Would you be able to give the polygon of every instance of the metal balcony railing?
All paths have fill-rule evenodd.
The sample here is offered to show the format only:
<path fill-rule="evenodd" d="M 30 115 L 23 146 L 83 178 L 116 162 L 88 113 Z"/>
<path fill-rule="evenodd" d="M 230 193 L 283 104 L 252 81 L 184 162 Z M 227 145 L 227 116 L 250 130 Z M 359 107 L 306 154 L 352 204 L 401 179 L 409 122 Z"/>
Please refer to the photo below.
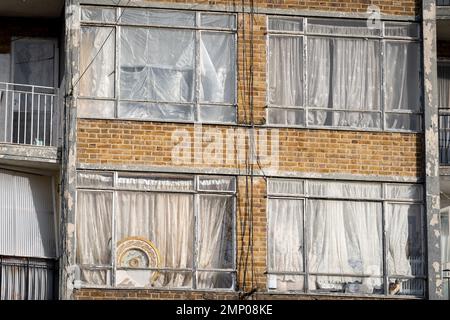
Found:
<path fill-rule="evenodd" d="M 443 165 L 450 165 L 450 109 L 440 109 L 439 112 L 439 151 L 440 163 Z"/>
<path fill-rule="evenodd" d="M 56 298 L 57 286 L 57 268 L 56 261 L 51 259 L 33 258 L 28 258 L 5 256 L 0 256 L 0 300 L 50 300 Z"/>
<path fill-rule="evenodd" d="M 437 0 L 436 2 L 438 6 L 450 6 L 450 0 Z"/>
<path fill-rule="evenodd" d="M 47 87 L 0 82 L 0 142 L 18 144 L 45 146 L 56 146 L 59 130 L 59 123 L 57 103 L 57 89 L 51 87 Z"/>

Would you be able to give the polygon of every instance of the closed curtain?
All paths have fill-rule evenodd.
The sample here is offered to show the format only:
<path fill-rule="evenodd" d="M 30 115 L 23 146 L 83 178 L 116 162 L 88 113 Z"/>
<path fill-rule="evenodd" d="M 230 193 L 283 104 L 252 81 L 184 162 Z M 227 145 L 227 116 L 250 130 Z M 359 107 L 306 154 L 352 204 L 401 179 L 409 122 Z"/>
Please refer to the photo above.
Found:
<path fill-rule="evenodd" d="M 440 64 L 438 66 L 438 104 L 439 108 L 446 109 L 450 109 L 450 65 Z M 449 163 L 450 159 L 450 116 L 446 115 L 441 115 L 443 116 L 439 116 L 439 126 L 440 130 L 439 133 L 440 163 Z"/>
<path fill-rule="evenodd" d="M 191 269 L 193 265 L 193 242 L 194 230 L 193 195 L 180 194 L 144 193 L 138 192 L 117 192 L 117 243 L 131 237 L 140 237 L 152 242 L 158 251 L 161 259 L 159 267 L 175 269 Z M 145 286 L 180 287 L 191 286 L 192 280 L 192 272 L 161 272 L 157 278 L 149 277 L 147 283 L 137 283 L 132 274 L 126 275 L 117 280 L 120 286 L 122 282 L 137 286 Z"/>
<path fill-rule="evenodd" d="M 308 120 L 309 124 L 318 125 L 364 127 L 379 127 L 380 117 L 378 113 L 345 112 L 344 110 L 363 111 L 380 111 L 380 58 L 378 41 L 357 39 L 337 39 L 310 37 L 308 41 L 308 77 L 309 107 L 315 107 L 332 109 L 342 109 L 344 112 L 310 111 Z"/>
<path fill-rule="evenodd" d="M 198 243 L 199 261 L 198 265 L 199 269 L 232 269 L 234 256 L 233 239 L 233 198 L 228 196 L 208 195 L 200 195 L 199 212 L 199 236 Z M 197 288 L 231 288 L 232 282 L 231 273 L 215 272 L 199 271 L 197 277 Z"/>
<path fill-rule="evenodd" d="M 77 261 L 81 268 L 81 281 L 91 284 L 102 285 L 110 283 L 109 274 L 107 270 L 111 268 L 112 213 L 112 192 L 86 191 L 79 191 L 77 194 L 77 215 L 76 219 L 77 227 Z M 102 267 L 102 270 L 97 269 L 83 268 L 83 265 Z"/>
<path fill-rule="evenodd" d="M 303 261 L 304 254 L 303 239 L 303 222 L 304 206 L 302 200 L 270 199 L 269 204 L 268 229 L 268 237 L 269 241 L 268 250 L 268 268 L 269 272 L 304 272 Z M 295 282 L 300 281 L 301 283 L 296 285 L 302 287 L 303 285 L 303 279 L 292 275 L 277 276 L 277 288 L 280 289 L 288 286 Z"/>
<path fill-rule="evenodd" d="M 346 276 L 319 276 L 316 281 L 311 281 L 310 288 L 314 289 L 331 289 L 342 290 L 347 282 L 359 281 L 373 289 L 381 285 L 382 265 L 381 210 L 381 204 L 370 202 L 336 201 L 328 200 L 310 200 L 310 209 L 308 213 L 309 229 L 309 250 L 308 254 L 309 272 L 314 273 L 325 273 L 353 275 L 356 277 Z M 376 278 L 357 278 L 359 274 L 371 275 Z"/>

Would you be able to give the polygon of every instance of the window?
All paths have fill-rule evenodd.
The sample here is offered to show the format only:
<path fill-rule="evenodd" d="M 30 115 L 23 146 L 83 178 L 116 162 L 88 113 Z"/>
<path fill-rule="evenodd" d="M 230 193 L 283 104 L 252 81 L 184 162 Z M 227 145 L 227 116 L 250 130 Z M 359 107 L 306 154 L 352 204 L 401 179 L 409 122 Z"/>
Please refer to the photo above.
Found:
<path fill-rule="evenodd" d="M 313 292 L 336 292 L 354 294 L 394 294 L 423 296 L 425 287 L 425 275 L 424 265 L 422 189 L 421 185 L 333 181 L 270 179 L 268 185 L 268 289 L 276 291 Z"/>
<path fill-rule="evenodd" d="M 278 18 L 269 18 L 268 59 L 268 101 L 267 124 L 306 127 L 361 128 L 372 130 L 388 130 L 421 131 L 421 122 L 420 67 L 420 53 L 418 25 L 411 23 L 398 23 L 384 22 L 382 30 L 368 29 L 364 20 L 327 20 L 316 18 Z"/>
<path fill-rule="evenodd" d="M 82 21 L 81 36 L 80 69 L 84 74 L 80 81 L 80 98 L 78 102 L 78 117 L 97 118 L 115 118 L 172 121 L 234 123 L 236 119 L 235 28 L 235 16 L 226 14 L 197 13 L 192 11 L 170 11 L 151 9 L 91 7 L 82 7 L 81 16 Z"/>
<path fill-rule="evenodd" d="M 442 60 L 438 62 L 438 97 L 439 119 L 439 132 L 440 164 L 450 164 L 450 65 L 449 61 Z"/>
<path fill-rule="evenodd" d="M 236 273 L 235 256 L 235 178 L 222 176 L 179 176 L 114 173 L 79 171 L 78 176 L 77 213 L 77 263 L 81 269 L 79 279 L 84 286 L 140 287 L 208 289 L 234 289 Z"/>

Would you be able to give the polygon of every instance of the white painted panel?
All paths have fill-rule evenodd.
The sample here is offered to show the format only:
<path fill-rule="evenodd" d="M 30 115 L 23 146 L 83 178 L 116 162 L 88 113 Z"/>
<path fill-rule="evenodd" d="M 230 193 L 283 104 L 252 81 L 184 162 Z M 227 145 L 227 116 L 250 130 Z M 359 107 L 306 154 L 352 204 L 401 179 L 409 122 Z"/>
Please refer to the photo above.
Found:
<path fill-rule="evenodd" d="M 1 235 L 0 254 L 33 257 L 55 257 L 55 239 L 52 195 L 51 178 L 37 175 L 8 171 L 0 169 L 0 201 L 8 205 L 0 205 L 0 225 Z"/>

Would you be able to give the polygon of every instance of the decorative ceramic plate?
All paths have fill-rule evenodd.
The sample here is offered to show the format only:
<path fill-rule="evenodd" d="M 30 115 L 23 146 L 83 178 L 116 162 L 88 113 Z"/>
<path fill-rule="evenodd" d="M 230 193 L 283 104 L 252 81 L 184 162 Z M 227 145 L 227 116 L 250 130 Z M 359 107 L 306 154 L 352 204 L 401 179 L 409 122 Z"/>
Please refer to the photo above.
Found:
<path fill-rule="evenodd" d="M 145 239 L 137 237 L 132 237 L 121 240 L 118 244 L 116 253 L 117 261 L 117 268 L 158 268 L 160 263 L 159 253 L 153 243 Z"/>

